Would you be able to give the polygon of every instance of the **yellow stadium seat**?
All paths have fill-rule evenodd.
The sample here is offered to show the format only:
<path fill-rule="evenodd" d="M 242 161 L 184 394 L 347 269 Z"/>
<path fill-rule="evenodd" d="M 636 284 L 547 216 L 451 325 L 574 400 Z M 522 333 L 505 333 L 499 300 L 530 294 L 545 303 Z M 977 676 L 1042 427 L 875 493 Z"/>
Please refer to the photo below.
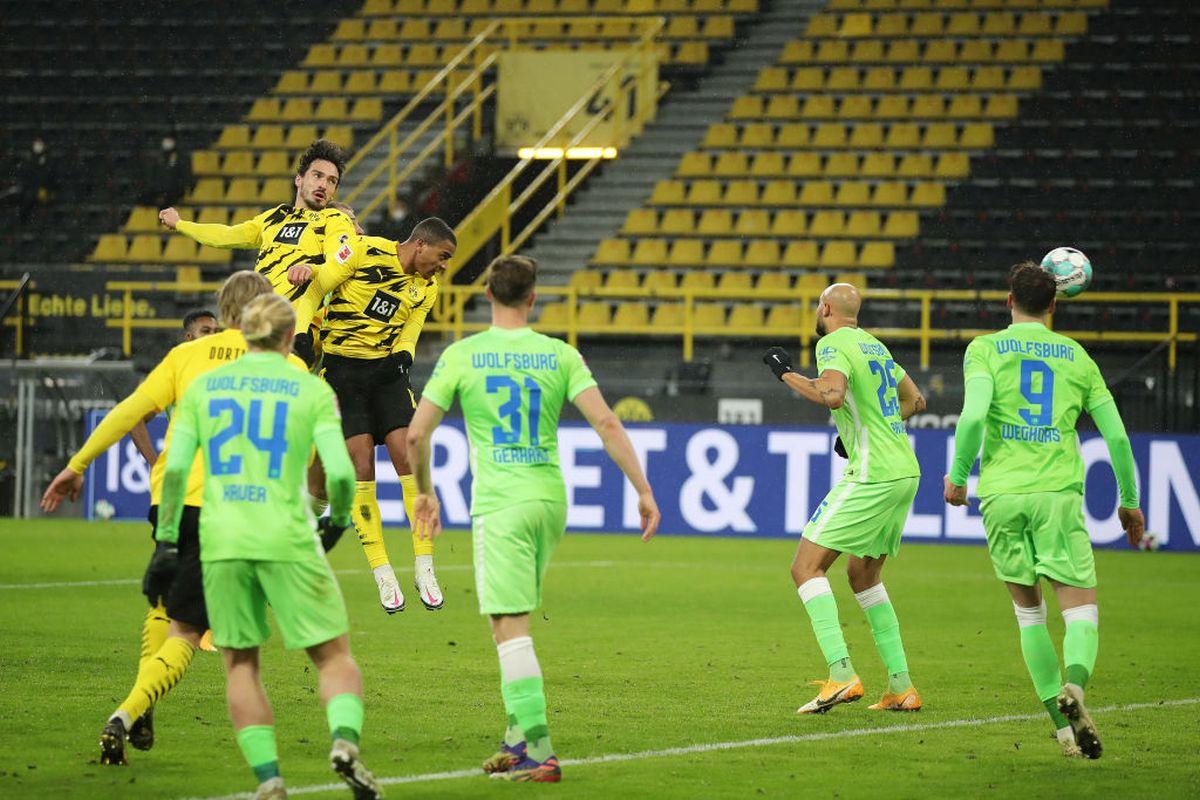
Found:
<path fill-rule="evenodd" d="M 338 51 L 336 64 L 341 67 L 353 68 L 366 67 L 370 62 L 368 52 L 368 48 L 362 44 L 345 44 Z"/>
<path fill-rule="evenodd" d="M 866 275 L 860 272 L 843 272 L 835 274 L 834 283 L 846 283 L 856 287 L 861 291 L 867 288 L 868 283 Z"/>
<path fill-rule="evenodd" d="M 339 21 L 332 38 L 338 41 L 358 41 L 364 39 L 366 35 L 366 25 L 364 19 L 346 18 Z"/>
<path fill-rule="evenodd" d="M 268 117 L 268 119 L 289 122 L 306 121 L 313 118 L 313 102 L 307 98 L 289 98 L 284 103 L 282 107 L 274 116 Z"/>
<path fill-rule="evenodd" d="M 441 41 L 461 41 L 467 38 L 466 27 L 464 20 L 455 18 L 452 19 L 444 18 L 437 21 L 432 35 L 434 39 Z"/>
<path fill-rule="evenodd" d="M 338 71 L 322 70 L 314 73 L 310 84 L 306 92 L 315 95 L 336 94 L 343 91 L 342 73 Z M 364 73 L 350 72 L 351 79 L 361 75 L 371 78 L 372 73 Z"/>
<path fill-rule="evenodd" d="M 260 125 L 255 128 L 251 141 L 251 147 L 255 149 L 278 149 L 284 147 L 284 136 L 282 127 L 275 125 Z M 313 139 L 309 139 L 303 146 L 306 147 Z"/>
<path fill-rule="evenodd" d="M 307 124 L 290 126 L 285 137 L 281 128 L 273 126 L 269 128 L 261 126 L 255 131 L 255 143 L 257 148 L 300 150 L 307 148 L 317 137 L 317 129 L 315 125 Z"/>
<path fill-rule="evenodd" d="M 776 212 L 771 222 L 771 234 L 778 237 L 792 237 L 804 235 L 807 228 L 807 220 L 804 212 L 796 209 L 787 209 Z"/>
<path fill-rule="evenodd" d="M 875 26 L 874 35 L 880 37 L 893 38 L 906 35 L 907 31 L 906 21 L 903 15 L 895 14 L 886 14 L 880 16 L 877 20 Z"/>
<path fill-rule="evenodd" d="M 199 246 L 194 250 L 193 261 L 207 265 L 228 264 L 232 261 L 233 252 L 229 249 Z M 164 261 L 167 257 L 164 253 Z"/>
<path fill-rule="evenodd" d="M 643 328 L 649 325 L 649 309 L 645 303 L 637 301 L 618 303 L 613 319 L 612 326 L 618 330 L 626 330 Z"/>
<path fill-rule="evenodd" d="M 909 36 L 925 38 L 939 37 L 943 35 L 943 17 L 941 12 L 935 13 L 920 13 L 914 14 L 906 32 Z"/>
<path fill-rule="evenodd" d="M 811 142 L 812 148 L 825 149 L 840 148 L 846 145 L 846 126 L 835 123 L 826 124 L 818 124 L 815 128 Z"/>
<path fill-rule="evenodd" d="M 828 91 L 841 92 L 857 90 L 859 86 L 859 70 L 854 67 L 836 67 L 829 70 L 824 88 Z"/>
<path fill-rule="evenodd" d="M 124 259 L 131 262 L 157 262 L 161 259 L 162 239 L 158 234 L 141 234 L 132 237 L 128 250 Z M 195 246 L 193 242 L 181 236 L 173 236 L 172 240 L 181 240 L 193 247 Z"/>
<path fill-rule="evenodd" d="M 277 82 L 274 90 L 276 94 L 302 94 L 308 92 L 309 73 L 297 70 L 288 70 L 283 73 Z"/>
<path fill-rule="evenodd" d="M 902 119 L 910 116 L 908 97 L 900 96 L 884 96 L 879 99 L 874 110 L 874 117 L 878 119 Z"/>
<path fill-rule="evenodd" d="M 608 289 L 634 289 L 639 287 L 639 277 L 636 272 L 628 270 L 614 270 L 607 273 L 604 285 Z"/>
<path fill-rule="evenodd" d="M 659 229 L 665 234 L 691 234 L 695 228 L 695 222 L 692 211 L 688 210 L 673 209 L 665 212 L 660 223 Z"/>
<path fill-rule="evenodd" d="M 888 215 L 882 230 L 882 235 L 887 238 L 902 239 L 911 239 L 917 236 L 919 228 L 919 218 L 917 213 L 909 211 L 893 211 Z"/>
<path fill-rule="evenodd" d="M 857 261 L 854 243 L 846 241 L 826 242 L 821 249 L 818 266 L 825 269 L 837 269 L 857 266 Z"/>
<path fill-rule="evenodd" d="M 923 182 L 915 185 L 909 199 L 909 204 L 920 207 L 939 207 L 945 204 L 945 188 L 943 184 L 937 183 Z"/>
<path fill-rule="evenodd" d="M 742 120 L 757 119 L 763 116 L 763 98 L 755 95 L 736 97 L 729 113 L 729 118 L 735 120 Z"/>
<path fill-rule="evenodd" d="M 823 173 L 822 159 L 819 153 L 813 152 L 798 152 L 792 154 L 788 164 L 788 175 L 797 178 L 803 178 L 820 177 Z"/>
<path fill-rule="evenodd" d="M 933 123 L 926 126 L 922 139 L 922 147 L 926 149 L 941 149 L 952 148 L 956 146 L 956 137 L 955 126 L 950 123 Z"/>
<path fill-rule="evenodd" d="M 780 63 L 787 64 L 793 64 L 808 63 L 814 60 L 814 43 L 806 40 L 791 40 L 785 46 L 780 58 Z"/>
<path fill-rule="evenodd" d="M 804 98 L 801 106 L 800 115 L 805 120 L 828 119 L 835 117 L 834 96 L 822 94 L 813 94 Z"/>
<path fill-rule="evenodd" d="M 734 305 L 730 312 L 727 324 L 729 328 L 741 330 L 753 330 L 763 327 L 763 308 L 757 305 L 742 302 Z"/>
<path fill-rule="evenodd" d="M 607 329 L 609 325 L 611 314 L 609 303 L 598 301 L 580 303 L 577 314 L 577 324 L 583 329 Z"/>
<path fill-rule="evenodd" d="M 933 74 L 930 67 L 905 67 L 901 73 L 898 88 L 904 91 L 930 91 L 933 87 Z"/>
<path fill-rule="evenodd" d="M 664 265 L 667 261 L 667 244 L 666 240 L 654 238 L 642 238 L 635 241 L 631 262 L 640 265 Z"/>
<path fill-rule="evenodd" d="M 405 59 L 401 46 L 397 44 L 386 44 L 376 46 L 371 53 L 371 64 L 378 67 L 395 67 L 410 66 L 409 61 Z"/>
<path fill-rule="evenodd" d="M 802 312 L 799 305 L 788 305 L 773 305 L 768 308 L 766 323 L 766 327 L 775 331 L 794 331 L 802 326 Z"/>
<path fill-rule="evenodd" d="M 798 292 L 809 292 L 814 298 L 822 292 L 830 284 L 825 274 L 818 273 L 808 273 L 798 277 L 795 288 Z"/>
<path fill-rule="evenodd" d="M 732 294 L 746 292 L 752 289 L 752 282 L 751 277 L 747 272 L 726 271 L 719 274 L 717 281 L 717 290 Z"/>
<path fill-rule="evenodd" d="M 736 147 L 738 139 L 738 133 L 735 125 L 728 123 L 718 123 L 709 126 L 701 146 L 712 149 Z"/>
<path fill-rule="evenodd" d="M 168 240 L 158 260 L 175 263 L 186 262 L 193 262 L 198 260 L 198 247 L 195 242 L 182 236 L 172 236 Z M 200 251 L 216 249 L 202 246 L 198 246 Z"/>
<path fill-rule="evenodd" d="M 739 206 L 757 205 L 759 190 L 757 181 L 747 180 L 736 180 L 728 182 L 722 197 L 722 203 L 726 205 Z"/>
<path fill-rule="evenodd" d="M 809 181 L 804 183 L 798 199 L 798 204 L 807 207 L 827 207 L 833 205 L 834 199 L 834 184 L 827 181 Z"/>
<path fill-rule="evenodd" d="M 1079 36 L 1086 33 L 1087 23 L 1086 13 L 1079 11 L 1074 12 L 1060 13 L 1054 26 L 1054 34 L 1057 36 Z"/>
<path fill-rule="evenodd" d="M 838 32 L 838 20 L 835 15 L 822 13 L 813 15 L 809 20 L 809 24 L 806 30 L 807 37 L 811 39 L 828 36 L 836 36 Z"/>
<path fill-rule="evenodd" d="M 979 18 L 977 14 L 971 13 L 954 13 L 949 15 L 945 28 L 945 35 L 952 37 L 973 37 L 978 35 L 980 28 Z"/>
<path fill-rule="evenodd" d="M 855 153 L 834 153 L 826 158 L 823 168 L 823 174 L 827 177 L 835 178 L 852 177 L 857 177 L 860 173 L 859 156 Z"/>
<path fill-rule="evenodd" d="M 702 41 L 696 41 L 694 42 L 685 42 L 678 47 L 672 60 L 676 63 L 682 64 L 699 65 L 707 63 L 709 54 L 707 43 Z"/>
<path fill-rule="evenodd" d="M 872 33 L 872 24 L 871 15 L 864 13 L 849 13 L 842 16 L 837 35 L 846 38 L 856 38 L 868 36 Z"/>
<path fill-rule="evenodd" d="M 665 180 L 656 183 L 649 202 L 656 205 L 676 205 L 684 203 L 686 187 L 681 181 Z"/>
<path fill-rule="evenodd" d="M 864 244 L 857 260 L 857 266 L 865 268 L 889 268 L 895 265 L 895 248 L 893 242 L 869 242 Z"/>
<path fill-rule="evenodd" d="M 250 142 L 250 131 L 248 126 L 244 125 L 232 125 L 223 127 L 216 144 L 217 148 L 227 149 L 248 147 Z"/>
<path fill-rule="evenodd" d="M 96 247 L 88 258 L 92 261 L 105 262 L 117 262 L 126 260 L 127 248 L 127 241 L 125 236 L 118 234 L 104 234 L 99 237 Z"/>
<path fill-rule="evenodd" d="M 753 87 L 755 91 L 763 92 L 784 91 L 789 88 L 789 80 L 787 70 L 781 67 L 767 67 L 760 71 Z"/>
<path fill-rule="evenodd" d="M 539 330 L 545 330 L 558 331 L 564 329 L 568 323 L 568 313 L 567 303 L 559 301 L 542 305 L 536 324 Z"/>
<path fill-rule="evenodd" d="M 780 251 L 778 243 L 773 240 L 759 239 L 750 241 L 747 246 L 743 258 L 745 265 L 749 267 L 774 267 L 778 265 L 780 260 Z"/>
<path fill-rule="evenodd" d="M 230 181 L 219 201 L 230 204 L 241 203 L 257 203 L 259 198 L 258 181 L 253 178 L 236 178 Z"/>
<path fill-rule="evenodd" d="M 392 14 L 392 4 L 391 0 L 366 0 L 361 12 L 362 16 L 375 16 Z"/>
<path fill-rule="evenodd" d="M 431 44 L 413 44 L 408 47 L 406 62 L 407 65 L 416 66 L 440 66 L 442 62 L 438 47 Z"/>
<path fill-rule="evenodd" d="M 977 68 L 971 78 L 971 91 L 989 92 L 1002 89 L 1005 85 L 1004 72 L 1001 67 L 991 66 Z"/>
<path fill-rule="evenodd" d="M 920 61 L 919 45 L 916 39 L 902 39 L 889 42 L 886 54 L 886 61 L 895 64 L 912 64 Z"/>
<path fill-rule="evenodd" d="M 974 123 L 963 126 L 958 142 L 959 147 L 971 149 L 984 149 L 992 147 L 994 143 L 994 129 L 990 123 Z"/>
<path fill-rule="evenodd" d="M 738 240 L 727 239 L 715 241 L 709 249 L 706 261 L 709 266 L 738 267 L 743 266 L 742 255 L 742 243 Z"/>
<path fill-rule="evenodd" d="M 954 119 L 963 119 L 978 118 L 983 116 L 982 101 L 980 95 L 968 94 L 958 94 L 952 98 L 946 111 L 947 116 Z"/>
<path fill-rule="evenodd" d="M 809 139 L 809 130 L 808 125 L 795 123 L 781 125 L 779 129 L 776 141 L 776 145 L 782 148 L 795 149 L 807 146 Z"/>
<path fill-rule="evenodd" d="M 333 67 L 337 62 L 337 52 L 334 46 L 330 44 L 315 44 L 310 47 L 302 65 L 309 67 L 322 68 Z"/>
<path fill-rule="evenodd" d="M 843 212 L 827 210 L 822 210 L 815 213 L 809 225 L 808 236 L 819 238 L 827 238 L 843 236 L 845 228 L 845 216 Z"/>
<path fill-rule="evenodd" d="M 944 116 L 944 101 L 941 94 L 920 94 L 914 97 L 909 113 L 913 118 L 922 119 L 938 119 Z"/>
<path fill-rule="evenodd" d="M 991 12 L 984 15 L 982 30 L 983 36 L 1006 36 L 1013 35 L 1016 31 L 1016 24 L 1014 14 L 1007 12 Z"/>
<path fill-rule="evenodd" d="M 975 39 L 962 42 L 956 60 L 962 64 L 988 62 L 993 60 L 992 43 L 986 40 Z"/>
<path fill-rule="evenodd" d="M 377 92 L 387 95 L 407 94 L 414 88 L 412 82 L 412 72 L 398 70 L 389 70 L 382 73 L 376 90 Z"/>
<path fill-rule="evenodd" d="M 602 281 L 603 275 L 602 271 L 586 269 L 578 269 L 573 272 L 569 281 L 569 285 L 577 290 L 585 292 L 600 288 Z"/>
<path fill-rule="evenodd" d="M 931 174 L 934 177 L 945 179 L 957 179 L 966 178 L 969 173 L 969 159 L 966 153 L 943 153 L 938 159 L 936 167 Z"/>
<path fill-rule="evenodd" d="M 707 236 L 727 236 L 733 232 L 733 223 L 731 211 L 724 209 L 706 209 L 700 216 L 694 232 Z"/>
<path fill-rule="evenodd" d="M 326 126 L 322 133 L 322 137 L 336 144 L 344 149 L 348 150 L 353 146 L 354 136 L 353 129 L 347 125 L 337 125 L 335 126 Z"/>
<path fill-rule="evenodd" d="M 750 171 L 751 175 L 759 177 L 776 177 L 786 173 L 784 154 L 780 152 L 761 152 L 754 156 Z"/>
<path fill-rule="evenodd" d="M 1010 73 L 1006 88 L 1012 91 L 1030 91 L 1040 89 L 1042 82 L 1041 70 L 1037 67 L 1016 67 Z"/>
<path fill-rule="evenodd" d="M 676 285 L 676 278 L 675 273 L 667 271 L 653 270 L 647 274 L 643 284 L 644 289 L 655 292 L 674 289 Z"/>
<path fill-rule="evenodd" d="M 679 287 L 686 290 L 700 290 L 705 291 L 712 290 L 715 284 L 714 275 L 710 272 L 699 270 L 692 270 L 684 274 Z"/>
<path fill-rule="evenodd" d="M 682 303 L 658 303 L 654 310 L 653 323 L 656 328 L 667 330 L 678 329 L 682 328 L 684 321 L 684 308 Z"/>
<path fill-rule="evenodd" d="M 131 233 L 158 232 L 160 228 L 157 209 L 145 206 L 136 206 L 131 211 L 123 227 L 124 230 Z"/>
<path fill-rule="evenodd" d="M 764 236 L 770 232 L 770 216 L 766 210 L 753 209 L 740 212 L 733 231 L 738 235 L 747 237 Z"/>
<path fill-rule="evenodd" d="M 880 207 L 891 207 L 907 205 L 908 189 L 906 184 L 892 181 L 878 183 L 870 196 L 869 205 Z"/>
<path fill-rule="evenodd" d="M 780 94 L 768 97 L 764 113 L 765 117 L 773 119 L 795 119 L 800 117 L 800 106 L 798 97 L 794 94 Z"/>
<path fill-rule="evenodd" d="M 862 86 L 863 90 L 872 92 L 887 91 L 891 91 L 895 85 L 895 72 L 892 68 L 884 67 L 872 67 L 865 71 L 862 81 Z"/>
<path fill-rule="evenodd" d="M 713 174 L 722 176 L 722 178 L 740 178 L 749 172 L 750 166 L 744 152 L 726 150 L 716 157 L 716 162 L 713 166 Z"/>
<path fill-rule="evenodd" d="M 1055 39 L 1044 39 L 1034 42 L 1029 54 L 1028 61 L 1041 63 L 1054 62 L 1063 62 L 1065 55 L 1064 41 Z"/>
<path fill-rule="evenodd" d="M 219 224 L 224 225 L 229 224 L 229 209 L 222 206 L 205 206 L 200 208 L 195 220 L 197 223 L 206 224 Z"/>
<path fill-rule="evenodd" d="M 791 205 L 795 199 L 795 183 L 789 180 L 773 180 L 767 182 L 764 187 L 759 202 L 764 205 L 774 206 Z"/>
<path fill-rule="evenodd" d="M 656 212 L 651 209 L 633 209 L 628 213 L 624 224 L 620 231 L 625 234 L 655 234 L 658 230 L 658 220 Z"/>
<path fill-rule="evenodd" d="M 706 153 L 690 152 L 684 154 L 675 173 L 682 177 L 705 177 L 712 173 L 711 159 Z"/>
<path fill-rule="evenodd" d="M 242 151 L 233 151 L 226 154 L 223 158 L 221 164 L 221 174 L 229 176 L 238 175 L 249 175 L 254 171 L 253 166 L 253 153 L 247 149 Z"/>
<path fill-rule="evenodd" d="M 812 240 L 797 240 L 788 243 L 783 256 L 782 266 L 790 269 L 815 267 L 818 262 L 818 254 L 817 243 Z M 763 288 L 762 279 L 759 280 L 759 288 Z"/>
<path fill-rule="evenodd" d="M 855 148 L 873 149 L 882 147 L 884 140 L 883 125 L 876 123 L 861 123 L 854 126 L 848 142 L 850 147 Z"/>
<path fill-rule="evenodd" d="M 774 127 L 768 124 L 760 123 L 751 123 L 743 127 L 739 139 L 739 146 L 746 148 L 763 148 L 773 146 L 775 136 Z"/>
<path fill-rule="evenodd" d="M 724 330 L 726 322 L 726 310 L 723 304 L 707 302 L 703 303 L 696 303 L 693 307 L 693 327 L 710 333 L 719 330 Z"/>
<path fill-rule="evenodd" d="M 693 39 L 699 37 L 699 28 L 698 19 L 694 16 L 688 15 L 670 16 L 663 35 L 669 39 Z"/>
<path fill-rule="evenodd" d="M 917 125 L 909 123 L 899 123 L 890 125 L 885 140 L 888 149 L 916 149 L 920 142 L 920 132 Z"/>
<path fill-rule="evenodd" d="M 820 68 L 813 67 L 797 69 L 793 75 L 791 84 L 791 88 L 797 91 L 805 92 L 812 91 L 818 91 L 824 89 L 824 71 Z"/>
<path fill-rule="evenodd" d="M 194 151 L 191 155 L 191 162 L 192 170 L 195 175 L 210 175 L 217 174 L 220 170 L 220 158 L 217 152 L 209 150 Z"/>
<path fill-rule="evenodd" d="M 845 236 L 860 238 L 875 238 L 880 236 L 883 228 L 882 221 L 878 211 L 855 211 L 850 213 L 847 219 L 845 229 Z"/>
<path fill-rule="evenodd" d="M 931 177 L 933 173 L 932 157 L 927 154 L 919 154 L 911 153 L 903 156 L 895 173 L 897 177 L 908 178 L 924 178 Z"/>
<path fill-rule="evenodd" d="M 835 200 L 835 205 L 846 207 L 858 207 L 868 205 L 870 201 L 870 189 L 868 184 L 861 182 L 844 182 L 839 184 Z"/>
<path fill-rule="evenodd" d="M 704 262 L 704 243 L 699 239 L 678 239 L 671 247 L 671 253 L 667 260 L 667 264 L 674 266 L 701 266 Z"/>
<path fill-rule="evenodd" d="M 224 199 L 224 182 L 218 178 L 200 178 L 190 193 L 190 200 L 196 204 L 209 203 L 221 203 Z"/>
<path fill-rule="evenodd" d="M 359 40 L 364 39 L 374 41 L 387 41 L 399 38 L 411 38 L 401 33 L 394 18 L 373 19 L 367 27 L 363 36 L 358 37 Z M 424 22 L 424 20 L 415 20 L 407 19 L 405 23 L 405 30 L 410 22 Z M 428 23 L 426 23 L 423 32 L 423 36 L 429 36 Z"/>
<path fill-rule="evenodd" d="M 863 177 L 874 178 L 887 178 L 892 177 L 896 170 L 893 154 L 886 152 L 873 152 L 867 154 L 860 165 L 859 172 Z"/>
<path fill-rule="evenodd" d="M 381 98 L 360 98 L 354 102 L 349 114 L 349 119 L 356 121 L 364 121 L 377 122 L 381 120 L 383 115 L 383 107 Z M 327 113 L 335 113 L 338 107 L 334 104 L 339 102 L 344 110 L 345 100 L 341 98 L 325 98 L 317 107 L 317 119 L 323 119 L 327 118 L 321 116 L 323 110 Z M 345 115 L 327 117 L 331 119 L 345 119 Z M 327 109 L 326 104 L 330 104 Z"/>
<path fill-rule="evenodd" d="M 251 121 L 276 121 L 280 116 L 281 106 L 279 98 L 261 97 L 255 100 L 245 118 Z"/>
<path fill-rule="evenodd" d="M 698 180 L 691 183 L 688 190 L 687 203 L 691 205 L 719 205 L 722 201 L 722 186 L 720 182 L 711 180 Z"/>
<path fill-rule="evenodd" d="M 602 239 L 599 244 L 596 252 L 592 259 L 592 263 L 606 265 L 615 265 L 628 263 L 630 259 L 630 251 L 628 239 Z"/>
<path fill-rule="evenodd" d="M 950 92 L 965 91 L 969 85 L 969 73 L 965 67 L 942 67 L 938 72 L 934 87 L 937 91 Z"/>
<path fill-rule="evenodd" d="M 1018 111 L 1018 107 L 1016 95 L 1006 94 L 1004 95 L 994 95 L 988 98 L 983 111 L 983 116 L 994 119 L 1003 118 L 1016 118 Z"/>
<path fill-rule="evenodd" d="M 861 40 L 853 43 L 850 57 L 850 61 L 857 63 L 871 63 L 882 62 L 884 59 L 884 42 L 881 40 Z"/>
<path fill-rule="evenodd" d="M 397 33 L 387 36 L 370 37 L 385 39 L 397 38 L 408 41 L 421 41 L 431 39 L 432 35 L 431 25 L 428 19 L 410 17 L 404 20 Z M 393 30 L 395 30 L 395 25 L 393 21 Z"/>
<path fill-rule="evenodd" d="M 791 289 L 791 279 L 788 274 L 780 272 L 764 272 L 759 275 L 756 282 L 755 290 L 765 292 L 785 292 Z M 797 266 L 785 254 L 783 267 L 790 268 Z M 788 252 L 792 251 L 792 246 L 788 245 Z"/>
<path fill-rule="evenodd" d="M 848 42 L 839 40 L 827 40 L 819 43 L 814 55 L 814 61 L 823 64 L 842 64 L 847 62 L 849 58 L 849 49 Z"/>

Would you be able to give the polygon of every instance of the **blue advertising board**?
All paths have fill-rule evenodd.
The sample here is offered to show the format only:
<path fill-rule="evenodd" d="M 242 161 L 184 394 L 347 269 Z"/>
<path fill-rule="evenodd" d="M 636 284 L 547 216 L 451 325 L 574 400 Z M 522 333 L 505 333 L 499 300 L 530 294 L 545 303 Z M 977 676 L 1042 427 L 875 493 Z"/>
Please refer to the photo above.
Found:
<path fill-rule="evenodd" d="M 816 505 L 840 475 L 845 461 L 832 454 L 832 428 L 682 424 L 631 424 L 627 430 L 652 483 L 663 515 L 663 533 L 778 538 L 798 535 Z M 1154 533 L 1164 549 L 1200 552 L 1200 501 L 1194 476 L 1200 471 L 1200 436 L 1136 435 L 1131 436 L 1148 530 Z M 567 423 L 559 431 L 560 459 L 569 502 L 568 529 L 575 531 L 631 532 L 637 528 L 636 496 L 615 465 L 607 458 L 597 435 L 583 423 Z M 924 475 L 904 533 L 908 541 L 981 542 L 984 535 L 977 501 L 966 508 L 947 507 L 942 500 L 942 480 L 953 454 L 953 431 L 917 429 L 910 434 Z M 86 492 L 88 518 L 144 519 L 149 503 L 149 468 L 127 438 L 106 452 L 89 471 Z M 445 526 L 468 527 L 470 490 L 468 444 L 461 420 L 448 420 L 433 435 L 433 476 L 441 501 Z M 1085 519 L 1096 546 L 1117 546 L 1124 541 L 1116 513 L 1117 493 L 1105 443 L 1096 434 L 1081 435 L 1081 452 L 1085 466 Z M 387 454 L 380 448 L 376 468 L 382 517 L 389 524 L 405 523 L 400 488 Z M 162 415 L 149 424 L 152 439 L 160 446 L 167 423 Z M 89 433 L 103 413 L 91 412 L 87 425 Z"/>

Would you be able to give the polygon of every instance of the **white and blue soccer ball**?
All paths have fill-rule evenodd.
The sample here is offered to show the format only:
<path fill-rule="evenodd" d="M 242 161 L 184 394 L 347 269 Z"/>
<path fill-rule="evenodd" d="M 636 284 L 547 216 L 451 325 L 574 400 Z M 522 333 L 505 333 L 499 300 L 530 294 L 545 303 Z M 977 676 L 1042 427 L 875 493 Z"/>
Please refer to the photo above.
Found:
<path fill-rule="evenodd" d="M 1058 247 L 1045 254 L 1040 266 L 1054 277 L 1058 296 L 1074 297 L 1086 290 L 1092 281 L 1093 272 L 1091 262 L 1083 252 L 1069 247 Z"/>
<path fill-rule="evenodd" d="M 112 503 L 106 499 L 103 498 L 95 502 L 94 509 L 94 516 L 102 520 L 110 520 L 114 515 L 116 510 Z"/>

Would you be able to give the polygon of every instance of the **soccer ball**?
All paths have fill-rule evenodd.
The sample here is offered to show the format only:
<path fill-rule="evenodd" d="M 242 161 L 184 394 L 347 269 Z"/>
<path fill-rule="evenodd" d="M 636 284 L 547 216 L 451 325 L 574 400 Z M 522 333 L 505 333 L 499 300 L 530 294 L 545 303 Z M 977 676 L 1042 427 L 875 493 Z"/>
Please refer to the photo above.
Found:
<path fill-rule="evenodd" d="M 94 513 L 96 517 L 102 520 L 109 520 L 114 516 L 116 509 L 109 500 L 103 498 L 95 502 L 94 509 Z"/>
<path fill-rule="evenodd" d="M 1066 247 L 1058 247 L 1046 254 L 1041 262 L 1041 267 L 1054 277 L 1058 296 L 1073 297 L 1078 295 L 1088 288 L 1092 279 L 1092 266 L 1087 256 L 1077 249 Z"/>
<path fill-rule="evenodd" d="M 1150 531 L 1145 531 L 1143 537 L 1138 545 L 1138 549 L 1142 551 L 1157 551 L 1160 547 L 1160 542 L 1157 535 Z"/>

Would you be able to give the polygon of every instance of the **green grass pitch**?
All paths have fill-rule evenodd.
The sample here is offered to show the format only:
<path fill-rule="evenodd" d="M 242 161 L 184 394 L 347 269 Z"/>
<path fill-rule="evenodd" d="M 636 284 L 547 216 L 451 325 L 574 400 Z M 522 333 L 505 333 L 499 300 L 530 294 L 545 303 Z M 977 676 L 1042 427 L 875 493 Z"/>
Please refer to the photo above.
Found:
<path fill-rule="evenodd" d="M 884 671 L 839 567 L 832 577 L 851 653 L 867 688 L 867 700 L 817 718 L 795 715 L 824 666 L 787 570 L 796 542 L 664 537 L 644 545 L 634 537 L 569 535 L 557 551 L 533 634 L 546 678 L 552 735 L 560 758 L 586 760 L 566 767 L 558 787 L 495 785 L 482 776 L 428 777 L 477 767 L 502 732 L 498 669 L 486 623 L 476 612 L 467 535 L 450 531 L 439 541 L 437 561 L 448 604 L 439 614 L 425 611 L 410 593 L 408 611 L 390 618 L 381 611 L 363 555 L 351 536 L 331 554 L 352 614 L 352 647 L 365 676 L 367 713 L 363 757 L 380 778 L 425 777 L 385 788 L 394 797 L 513 797 L 531 792 L 563 798 L 862 797 L 1200 797 L 1200 623 L 1200 558 L 1185 555 L 1100 552 L 1101 647 L 1088 701 L 1093 707 L 1138 706 L 1095 713 L 1106 755 L 1097 763 L 1063 760 L 1022 665 L 1011 605 L 980 547 L 908 545 L 888 568 L 885 579 L 900 618 L 913 675 L 926 703 L 920 714 L 884 715 L 866 709 L 884 687 Z M 145 525 L 49 521 L 0 521 L 0 797 L 169 798 L 222 796 L 254 788 L 227 723 L 220 658 L 202 653 L 156 714 L 158 744 L 148 754 L 131 750 L 128 768 L 101 767 L 96 760 L 99 728 L 133 681 L 144 605 L 137 584 L 150 550 Z M 282 769 L 291 789 L 332 784 L 325 760 L 329 740 L 308 661 L 272 640 L 264 650 L 264 679 L 275 708 Z M 390 530 L 389 547 L 404 581 L 412 580 L 407 531 Z M 605 763 L 598 757 L 674 748 L 675 752 Z M 1061 637 L 1061 618 L 1050 601 L 1051 633 Z M 715 743 L 741 743 L 725 751 L 698 748 Z M 343 788 L 312 796 L 349 796 Z"/>

